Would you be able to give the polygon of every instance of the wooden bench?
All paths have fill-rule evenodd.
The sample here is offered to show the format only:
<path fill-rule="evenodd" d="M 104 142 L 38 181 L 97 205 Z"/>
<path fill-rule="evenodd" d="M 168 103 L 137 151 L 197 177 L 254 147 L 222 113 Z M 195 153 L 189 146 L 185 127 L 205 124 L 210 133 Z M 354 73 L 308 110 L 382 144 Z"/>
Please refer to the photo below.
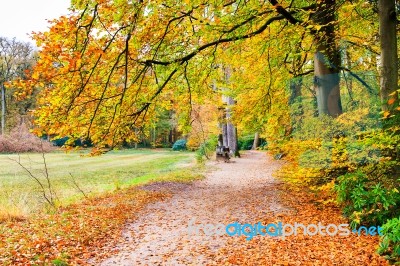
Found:
<path fill-rule="evenodd" d="M 229 147 L 219 146 L 217 146 L 216 149 L 216 158 L 217 160 L 222 159 L 225 161 L 223 162 L 229 162 L 230 156 L 230 152 Z"/>

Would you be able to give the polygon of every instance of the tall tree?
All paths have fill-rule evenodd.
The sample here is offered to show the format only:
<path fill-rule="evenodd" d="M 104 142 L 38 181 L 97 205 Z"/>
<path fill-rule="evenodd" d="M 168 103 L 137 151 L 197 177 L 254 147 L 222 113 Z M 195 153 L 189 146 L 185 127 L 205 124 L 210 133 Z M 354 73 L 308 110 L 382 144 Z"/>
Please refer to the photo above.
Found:
<path fill-rule="evenodd" d="M 86 0 L 72 2 L 74 14 L 68 17 L 62 17 L 55 21 L 48 34 L 39 34 L 35 37 L 41 49 L 40 58 L 32 74 L 31 80 L 22 85 L 28 91 L 42 82 L 46 87 L 41 93 L 39 101 L 41 105 L 34 113 L 37 119 L 38 131 L 43 130 L 47 133 L 62 136 L 68 135 L 91 138 L 94 143 L 100 143 L 112 147 L 127 135 L 134 133 L 133 128 L 141 127 L 154 113 L 153 103 L 168 105 L 172 97 L 179 98 L 174 102 L 181 102 L 185 98 L 195 102 L 209 94 L 210 86 L 203 86 L 184 88 L 186 84 L 206 84 L 206 80 L 212 80 L 217 58 L 230 43 L 239 43 L 260 36 L 268 40 L 268 29 L 274 26 L 288 32 L 288 36 L 297 30 L 304 31 L 311 28 L 311 35 L 316 35 L 320 57 L 316 59 L 323 62 L 318 65 L 321 75 L 335 73 L 333 67 L 326 62 L 336 64 L 334 53 L 337 47 L 332 48 L 332 53 L 324 53 L 334 42 L 333 30 L 335 5 L 332 1 L 320 5 L 298 1 L 280 3 L 276 0 L 264 1 L 180 1 L 99 1 Z M 321 95 L 321 102 L 328 101 L 328 107 L 320 110 L 334 116 L 340 113 L 338 88 L 329 83 Z M 314 12 L 317 7 L 318 14 L 313 21 L 309 20 L 310 12 Z M 329 14 L 329 19 L 324 19 L 324 14 Z M 329 35 L 327 39 L 323 38 L 324 33 Z M 328 7 L 329 12 L 324 11 Z"/>
<path fill-rule="evenodd" d="M 251 149 L 254 150 L 255 150 L 259 147 L 260 139 L 259 132 L 256 132 L 254 135 L 254 139 L 253 144 Z"/>
<path fill-rule="evenodd" d="M 15 38 L 11 39 L 0 37 L 0 77 L 1 99 L 1 134 L 5 134 L 6 128 L 7 99 L 6 86 L 6 82 L 10 82 L 18 77 L 22 77 L 25 75 L 25 71 L 29 68 L 32 63 L 32 54 L 33 50 L 32 46 L 28 43 L 19 42 Z"/>
<path fill-rule="evenodd" d="M 1 134 L 4 135 L 5 133 L 5 124 L 6 106 L 6 102 L 5 87 L 3 83 L 1 85 L 1 107 L 2 105 L 1 112 Z"/>
<path fill-rule="evenodd" d="M 319 115 L 329 115 L 335 117 L 341 114 L 342 112 L 339 81 L 340 57 L 336 42 L 337 42 L 335 33 L 336 17 L 336 7 L 335 0 L 324 0 L 319 3 L 316 11 L 313 15 L 313 19 L 319 29 L 315 35 L 316 51 L 314 57 L 314 85 L 316 92 L 318 107 Z"/>
<path fill-rule="evenodd" d="M 391 99 L 397 100 L 398 96 L 397 92 L 398 84 L 398 66 L 397 43 L 396 27 L 397 23 L 397 19 L 395 6 L 396 2 L 395 0 L 378 0 L 379 20 L 379 30 L 381 54 L 380 71 L 381 69 L 380 88 L 382 107 L 383 111 L 389 111 L 391 105 L 387 103 Z"/>
<path fill-rule="evenodd" d="M 223 126 L 223 142 L 224 146 L 229 147 L 230 151 L 234 157 L 238 155 L 238 146 L 237 129 L 233 123 L 232 118 L 232 109 L 234 106 L 235 102 L 233 98 L 229 96 L 223 96 L 223 103 L 224 101 L 226 107 L 225 110 L 225 120 Z"/>

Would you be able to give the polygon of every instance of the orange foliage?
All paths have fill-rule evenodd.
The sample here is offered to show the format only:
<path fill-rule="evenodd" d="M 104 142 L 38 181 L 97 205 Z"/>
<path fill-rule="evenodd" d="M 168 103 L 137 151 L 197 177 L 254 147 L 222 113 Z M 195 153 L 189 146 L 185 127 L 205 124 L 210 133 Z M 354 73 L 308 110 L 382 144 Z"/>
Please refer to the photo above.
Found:
<path fill-rule="evenodd" d="M 99 258 L 109 256 L 113 249 L 112 245 L 116 243 L 127 220 L 135 218 L 137 212 L 143 208 L 146 204 L 164 197 L 164 194 L 146 192 L 133 188 L 111 194 L 107 194 L 97 198 L 92 198 L 78 204 L 71 205 L 58 211 L 54 214 L 41 214 L 30 218 L 26 221 L 11 221 L 0 223 L 0 263 L 7 265 L 49 265 L 54 260 L 58 259 L 72 265 L 85 264 L 89 258 Z"/>

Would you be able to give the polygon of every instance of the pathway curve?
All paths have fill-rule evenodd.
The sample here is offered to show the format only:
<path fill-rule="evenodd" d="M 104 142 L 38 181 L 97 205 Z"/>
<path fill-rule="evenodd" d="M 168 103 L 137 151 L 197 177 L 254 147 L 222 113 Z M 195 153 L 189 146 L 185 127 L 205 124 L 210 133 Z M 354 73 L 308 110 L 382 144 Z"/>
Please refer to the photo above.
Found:
<path fill-rule="evenodd" d="M 144 189 L 153 190 L 169 190 L 175 195 L 163 201 L 148 205 L 145 210 L 134 223 L 128 225 L 124 233 L 124 239 L 118 247 L 119 252 L 114 256 L 101 263 L 102 265 L 198 265 L 213 264 L 213 259 L 217 251 L 224 246 L 230 237 L 226 235 L 220 236 L 216 235 L 208 236 L 200 229 L 198 235 L 194 235 L 194 231 L 188 232 L 189 222 L 196 226 L 200 224 L 227 224 L 237 221 L 241 223 L 258 223 L 257 218 L 265 216 L 266 212 L 274 214 L 288 211 L 280 204 L 278 191 L 275 187 L 278 181 L 271 174 L 278 169 L 281 164 L 262 152 L 250 151 L 238 159 L 232 159 L 230 163 L 210 161 L 209 166 L 216 169 L 208 173 L 204 180 L 197 181 L 189 185 L 172 183 L 162 184 L 158 183 L 145 186 Z"/>

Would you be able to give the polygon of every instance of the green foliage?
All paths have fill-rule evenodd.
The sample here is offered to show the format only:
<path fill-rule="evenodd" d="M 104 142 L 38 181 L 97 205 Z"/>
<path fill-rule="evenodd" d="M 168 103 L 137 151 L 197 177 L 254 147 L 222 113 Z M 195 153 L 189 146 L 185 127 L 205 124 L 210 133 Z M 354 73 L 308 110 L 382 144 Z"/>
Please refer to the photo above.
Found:
<path fill-rule="evenodd" d="M 306 183 L 313 189 L 320 191 L 336 192 L 337 200 L 341 206 L 344 214 L 349 220 L 353 228 L 363 225 L 371 225 L 378 226 L 387 223 L 387 235 L 382 239 L 380 253 L 389 255 L 388 257 L 398 259 L 398 241 L 396 237 L 397 232 L 394 228 L 394 220 L 389 220 L 400 216 L 400 194 L 398 190 L 400 186 L 400 137 L 398 123 L 388 124 L 394 120 L 393 116 L 390 121 L 382 120 L 382 115 L 372 102 L 376 100 L 372 98 L 369 109 L 361 106 L 364 99 L 359 102 L 353 98 L 350 110 L 335 118 L 324 116 L 314 117 L 305 100 L 298 106 L 291 106 L 292 122 L 292 138 L 279 148 L 286 158 L 295 162 L 282 171 L 284 177 L 293 182 Z"/>
<path fill-rule="evenodd" d="M 343 209 L 344 214 L 350 218 L 352 227 L 355 227 L 361 224 L 376 225 L 381 225 L 387 220 L 400 214 L 400 210 L 398 206 L 400 205 L 400 196 L 399 192 L 396 188 L 390 189 L 385 187 L 379 182 L 377 183 L 366 175 L 360 171 L 353 173 L 348 173 L 338 178 L 338 183 L 335 187 L 338 194 L 338 201 L 343 204 L 344 208 Z"/>
<path fill-rule="evenodd" d="M 379 127 L 379 120 L 365 109 L 362 109 L 346 113 L 345 113 L 337 119 L 325 115 L 317 117 L 308 116 L 301 119 L 296 126 L 296 129 L 293 134 L 294 138 L 302 140 L 319 139 L 326 141 L 330 141 L 339 133 L 346 136 L 353 136 L 361 132 L 365 132 L 372 129 Z"/>
<path fill-rule="evenodd" d="M 213 135 L 203 143 L 201 144 L 199 148 L 196 152 L 196 160 L 201 163 L 202 162 L 204 161 L 204 157 L 208 159 L 214 154 L 216 146 L 218 145 L 218 137 L 217 135 Z"/>
<path fill-rule="evenodd" d="M 399 222 L 394 218 L 400 216 L 400 194 L 398 189 L 400 185 L 399 173 L 400 169 L 400 154 L 399 150 L 400 144 L 400 136 L 397 129 L 395 127 L 382 130 L 374 130 L 370 132 L 358 135 L 358 139 L 354 140 L 349 147 L 359 147 L 354 152 L 347 148 L 356 160 L 352 160 L 353 167 L 358 169 L 356 172 L 343 175 L 338 178 L 336 188 L 338 200 L 342 204 L 344 214 L 350 218 L 352 227 L 355 227 L 361 224 L 380 225 L 384 224 L 384 236 L 381 240 L 380 247 L 378 251 L 381 254 L 386 254 L 389 259 L 398 259 L 400 247 L 399 239 L 400 239 L 398 228 Z"/>
<path fill-rule="evenodd" d="M 188 149 L 186 147 L 186 143 L 187 143 L 186 139 L 180 139 L 176 141 L 173 145 L 172 149 L 175 151 L 180 151 Z"/>
<path fill-rule="evenodd" d="M 375 119 L 368 109 L 361 109 L 342 114 L 339 118 L 334 118 L 326 116 L 316 117 L 304 117 L 295 122 L 294 127 L 293 137 L 282 146 L 277 152 L 284 154 L 287 159 L 295 161 L 297 166 L 285 175 L 306 180 L 314 185 L 323 185 L 328 183 L 340 176 L 349 172 L 353 172 L 360 167 L 368 165 L 373 165 L 382 159 L 382 153 L 380 147 L 371 144 L 368 137 L 374 132 L 377 134 L 382 134 L 381 130 L 373 130 L 379 125 L 379 121 Z M 393 136 L 385 136 L 387 144 Z"/>
<path fill-rule="evenodd" d="M 252 149 L 254 141 L 254 134 L 250 134 L 252 135 L 246 135 L 238 138 L 238 144 L 239 150 L 248 150 Z M 260 138 L 259 141 L 259 147 L 263 147 L 267 144 L 266 141 L 262 138 Z"/>
<path fill-rule="evenodd" d="M 90 140 L 74 139 L 71 138 L 66 136 L 67 137 L 59 138 L 55 139 L 51 141 L 55 146 L 60 147 L 67 145 L 74 147 L 92 147 L 91 141 Z M 42 138 L 47 140 L 47 136 L 43 136 Z"/>
<path fill-rule="evenodd" d="M 385 127 L 380 110 L 380 100 L 377 93 L 378 89 L 375 72 L 356 73 L 368 86 L 352 82 L 352 88 L 348 87 L 349 76 L 345 76 L 342 81 L 346 81 L 343 87 L 351 90 L 341 92 L 344 113 L 335 118 L 327 116 L 317 116 L 314 105 L 315 95 L 309 91 L 302 89 L 302 94 L 289 104 L 291 125 L 289 138 L 273 152 L 284 154 L 286 159 L 296 162 L 291 168 L 285 168 L 285 176 L 304 184 L 304 181 L 313 185 L 321 186 L 335 180 L 340 176 L 360 169 L 372 179 L 375 175 L 375 184 L 379 182 L 385 187 L 389 188 L 393 178 L 399 174 L 396 170 L 399 166 L 399 135 L 394 128 Z M 312 86 L 312 79 L 302 78 L 302 88 Z"/>
<path fill-rule="evenodd" d="M 65 145 L 69 138 L 70 137 L 62 137 L 64 138 L 60 138 L 52 140 L 52 141 L 55 146 L 61 147 Z"/>
<path fill-rule="evenodd" d="M 342 130 L 343 132 L 343 127 L 338 124 L 334 119 L 330 117 L 325 115 L 326 116 L 314 117 L 306 117 L 301 120 L 297 126 L 297 130 L 293 133 L 293 137 L 297 139 L 303 140 L 314 139 L 320 139 L 328 141 L 332 139 L 334 132 Z"/>
<path fill-rule="evenodd" d="M 389 220 L 382 226 L 382 230 L 383 236 L 380 243 L 378 251 L 379 255 L 387 255 L 388 260 L 396 261 L 399 265 L 400 257 L 400 217 L 394 218 Z"/>
<path fill-rule="evenodd" d="M 63 260 L 59 259 L 56 259 L 52 261 L 52 265 L 57 266 L 68 266 L 68 263 Z"/>
<path fill-rule="evenodd" d="M 248 135 L 246 136 L 240 137 L 238 140 L 238 146 L 240 150 L 250 150 L 252 148 L 254 140 L 254 135 Z"/>

